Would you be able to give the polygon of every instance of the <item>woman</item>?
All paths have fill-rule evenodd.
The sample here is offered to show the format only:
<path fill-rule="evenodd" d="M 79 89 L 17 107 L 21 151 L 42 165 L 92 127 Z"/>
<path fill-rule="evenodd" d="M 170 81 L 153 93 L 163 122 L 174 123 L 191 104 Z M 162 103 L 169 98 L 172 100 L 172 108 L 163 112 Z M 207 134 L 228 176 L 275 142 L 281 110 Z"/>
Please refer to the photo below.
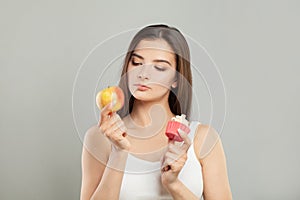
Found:
<path fill-rule="evenodd" d="M 98 124 L 90 128 L 85 135 L 82 157 L 82 181 L 81 200 L 96 199 L 158 199 L 162 197 L 172 199 L 198 199 L 202 196 L 206 200 L 232 199 L 227 173 L 225 156 L 220 139 L 216 131 L 210 126 L 201 124 L 196 121 L 190 121 L 190 133 L 178 129 L 179 134 L 184 141 L 180 143 L 168 139 L 165 134 L 167 122 L 174 116 L 184 114 L 189 118 L 190 113 L 192 76 L 191 76 L 189 47 L 184 37 L 177 29 L 164 25 L 152 25 L 144 28 L 138 32 L 132 40 L 123 66 L 122 77 L 119 85 L 125 93 L 125 105 L 117 114 L 110 111 L 113 105 L 108 105 L 101 110 L 101 118 Z M 142 173 L 126 173 L 130 171 L 130 165 L 133 170 L 146 169 L 150 166 L 155 170 L 142 171 Z M 203 149 L 207 149 L 206 141 L 213 141 L 209 153 L 203 153 Z"/>

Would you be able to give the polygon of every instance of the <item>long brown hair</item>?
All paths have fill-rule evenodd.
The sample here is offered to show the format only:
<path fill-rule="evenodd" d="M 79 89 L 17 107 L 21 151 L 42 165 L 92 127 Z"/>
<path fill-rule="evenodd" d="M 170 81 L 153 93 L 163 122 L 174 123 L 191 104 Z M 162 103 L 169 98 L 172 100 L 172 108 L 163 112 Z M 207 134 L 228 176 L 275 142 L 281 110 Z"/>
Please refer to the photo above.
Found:
<path fill-rule="evenodd" d="M 117 112 L 122 118 L 132 112 L 133 105 L 135 98 L 131 94 L 128 87 L 127 71 L 129 62 L 136 47 L 140 41 L 145 39 L 149 40 L 162 39 L 166 41 L 172 48 L 176 57 L 176 71 L 181 74 L 177 78 L 177 87 L 171 89 L 168 99 L 170 109 L 173 114 L 178 115 L 185 114 L 189 120 L 190 116 L 190 108 L 192 100 L 192 77 L 190 65 L 190 53 L 189 48 L 187 42 L 182 34 L 176 28 L 161 24 L 151 25 L 147 26 L 142 29 L 135 35 L 130 44 L 122 68 L 121 79 L 118 85 L 123 89 L 125 97 L 125 102 L 123 108 Z"/>

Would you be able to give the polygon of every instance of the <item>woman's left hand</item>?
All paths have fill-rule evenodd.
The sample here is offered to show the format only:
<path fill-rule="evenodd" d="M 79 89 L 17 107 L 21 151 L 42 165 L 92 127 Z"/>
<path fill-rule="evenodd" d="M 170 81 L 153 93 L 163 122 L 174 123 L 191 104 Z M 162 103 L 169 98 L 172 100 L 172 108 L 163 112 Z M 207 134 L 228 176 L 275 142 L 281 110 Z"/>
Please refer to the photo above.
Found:
<path fill-rule="evenodd" d="M 183 142 L 179 143 L 179 145 L 177 141 L 175 145 L 175 141 L 169 140 L 168 149 L 164 156 L 162 164 L 162 171 L 161 178 L 162 184 L 166 187 L 167 187 L 176 181 L 179 173 L 183 167 L 187 159 L 187 152 L 191 144 L 191 140 L 188 138 L 187 133 L 180 129 L 178 129 L 178 132 L 183 140 Z"/>

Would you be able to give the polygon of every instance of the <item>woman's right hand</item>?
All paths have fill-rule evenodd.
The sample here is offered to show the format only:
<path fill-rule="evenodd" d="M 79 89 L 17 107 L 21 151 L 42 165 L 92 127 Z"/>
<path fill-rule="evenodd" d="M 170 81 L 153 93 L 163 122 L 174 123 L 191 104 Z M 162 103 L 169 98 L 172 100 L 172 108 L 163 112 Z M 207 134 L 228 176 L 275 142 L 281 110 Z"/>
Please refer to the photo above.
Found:
<path fill-rule="evenodd" d="M 121 151 L 119 150 L 124 150 L 128 151 L 130 149 L 131 145 L 127 138 L 126 137 L 126 133 L 127 129 L 124 124 L 123 120 L 120 117 L 116 112 L 111 112 L 112 104 L 113 103 L 106 105 L 101 111 L 100 116 L 101 114 L 101 118 L 99 121 L 98 126 L 100 129 L 101 133 L 105 135 L 112 143 L 116 150 Z"/>

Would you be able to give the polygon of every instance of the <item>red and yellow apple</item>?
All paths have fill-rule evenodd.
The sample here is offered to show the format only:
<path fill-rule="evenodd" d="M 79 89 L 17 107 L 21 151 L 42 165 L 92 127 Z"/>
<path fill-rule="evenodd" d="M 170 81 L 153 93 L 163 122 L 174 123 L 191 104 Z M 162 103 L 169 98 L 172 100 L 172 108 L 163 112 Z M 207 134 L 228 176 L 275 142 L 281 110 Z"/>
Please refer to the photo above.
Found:
<path fill-rule="evenodd" d="M 121 88 L 117 86 L 112 86 L 104 89 L 99 92 L 98 93 L 96 97 L 96 103 L 99 109 L 101 109 L 107 105 L 112 102 L 113 104 L 113 106 L 111 110 L 113 112 L 115 112 L 119 110 L 123 107 L 124 103 L 124 94 Z"/>

